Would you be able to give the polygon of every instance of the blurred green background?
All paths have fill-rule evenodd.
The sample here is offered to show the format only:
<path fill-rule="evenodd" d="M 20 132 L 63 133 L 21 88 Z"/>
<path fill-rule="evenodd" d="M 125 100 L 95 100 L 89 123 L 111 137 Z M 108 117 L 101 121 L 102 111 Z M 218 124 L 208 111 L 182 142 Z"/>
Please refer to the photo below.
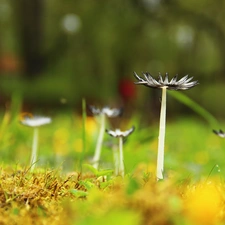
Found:
<path fill-rule="evenodd" d="M 159 71 L 164 75 L 167 71 L 171 77 L 178 73 L 180 78 L 187 74 L 198 80 L 200 85 L 185 93 L 216 116 L 223 118 L 225 109 L 225 103 L 220 101 L 224 93 L 225 31 L 225 2 L 221 0 L 214 1 L 210 0 L 187 1 L 175 0 L 114 0 L 110 1 L 100 0 L 96 1 L 90 0 L 66 0 L 62 1 L 58 0 L 0 0 L 0 100 L 3 106 L 14 93 L 19 94 L 27 107 L 42 107 L 63 109 L 67 106 L 75 108 L 80 105 L 82 98 L 86 98 L 88 103 L 111 104 L 122 105 L 142 111 L 156 111 L 158 116 L 160 104 L 158 100 L 161 93 L 157 90 L 152 90 L 139 86 L 135 88 L 131 82 L 135 80 L 133 76 L 133 70 L 139 74 L 143 71 L 148 71 L 156 78 Z M 169 116 L 190 111 L 182 105 L 171 98 L 170 102 L 171 106 L 168 112 Z"/>
<path fill-rule="evenodd" d="M 136 130 L 125 148 L 126 171 L 131 171 L 140 162 L 155 162 L 156 155 L 161 91 L 134 85 L 133 70 L 140 74 L 147 71 L 157 78 L 159 71 L 164 75 L 167 71 L 171 78 L 178 73 L 180 78 L 188 74 L 201 84 L 183 93 L 198 103 L 220 121 L 224 121 L 225 102 L 220 100 L 224 97 L 225 69 L 225 0 L 200 0 L 196 1 L 166 0 L 94 0 L 0 0 L 0 106 L 3 110 L 0 114 L 2 121 L 0 128 L 1 158 L 8 163 L 17 161 L 25 164 L 29 161 L 33 130 L 18 124 L 18 116 L 21 111 L 40 112 L 53 118 L 54 123 L 42 129 L 40 136 L 40 165 L 51 165 L 60 166 L 64 160 L 67 167 L 73 167 L 74 159 L 81 160 L 81 152 L 85 150 L 85 162 L 93 155 L 98 133 L 98 123 L 87 117 L 87 144 L 83 140 L 82 131 L 81 100 L 86 99 L 87 104 L 123 106 L 125 115 L 132 117 L 132 121 L 121 119 L 113 124 L 125 129 L 135 125 Z M 221 123 L 221 127 L 212 127 L 199 116 L 192 121 L 189 117 L 198 115 L 191 109 L 177 101 L 174 96 L 168 94 L 168 122 L 166 147 L 172 154 L 166 153 L 166 168 L 177 171 L 182 167 L 187 173 L 193 170 L 200 174 L 204 169 L 206 175 L 217 164 L 222 167 L 224 141 L 212 133 L 212 129 L 224 128 Z M 110 163 L 112 155 L 108 147 L 104 145 L 103 158 Z M 150 126 L 149 120 L 155 122 Z"/>

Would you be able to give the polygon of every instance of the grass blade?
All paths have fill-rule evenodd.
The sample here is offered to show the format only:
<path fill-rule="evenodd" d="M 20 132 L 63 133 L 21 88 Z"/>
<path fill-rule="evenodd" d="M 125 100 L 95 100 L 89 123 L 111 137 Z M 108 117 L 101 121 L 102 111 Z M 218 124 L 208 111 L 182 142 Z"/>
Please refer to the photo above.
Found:
<path fill-rule="evenodd" d="M 215 127 L 219 127 L 219 124 L 216 118 L 209 112 L 197 103 L 190 98 L 184 94 L 180 92 L 171 92 L 173 91 L 169 92 L 168 93 L 177 100 L 179 101 L 190 108 L 205 119 L 209 124 L 211 127 L 211 128 Z"/>

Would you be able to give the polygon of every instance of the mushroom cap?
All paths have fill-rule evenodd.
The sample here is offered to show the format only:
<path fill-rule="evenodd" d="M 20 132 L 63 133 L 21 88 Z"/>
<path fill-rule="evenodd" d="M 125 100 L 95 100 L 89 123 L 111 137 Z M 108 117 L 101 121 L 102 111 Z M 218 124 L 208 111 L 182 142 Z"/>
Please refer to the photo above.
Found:
<path fill-rule="evenodd" d="M 23 117 L 23 119 L 19 122 L 22 122 L 20 123 L 26 126 L 33 127 L 37 127 L 48 124 L 52 122 L 51 118 L 47 117 L 39 116 L 27 116 Z"/>
<path fill-rule="evenodd" d="M 129 136 L 134 130 L 135 128 L 134 126 L 128 130 L 124 131 L 119 130 L 121 129 L 116 129 L 115 131 L 109 130 L 106 129 L 106 132 L 110 135 L 117 138 L 120 137 L 125 137 Z"/>

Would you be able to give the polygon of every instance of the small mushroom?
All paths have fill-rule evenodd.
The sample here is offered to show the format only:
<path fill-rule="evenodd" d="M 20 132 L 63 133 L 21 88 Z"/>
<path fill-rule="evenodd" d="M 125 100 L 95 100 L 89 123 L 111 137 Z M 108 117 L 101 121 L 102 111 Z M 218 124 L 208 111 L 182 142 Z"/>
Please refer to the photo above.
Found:
<path fill-rule="evenodd" d="M 225 133 L 220 129 L 219 131 L 213 130 L 214 133 L 220 137 L 225 138 Z"/>
<path fill-rule="evenodd" d="M 33 139 L 32 149 L 30 163 L 30 170 L 33 171 L 35 167 L 35 163 L 37 162 L 37 157 L 38 139 L 38 128 L 43 125 L 51 123 L 51 118 L 47 117 L 38 116 L 34 115 L 34 116 L 30 114 L 26 114 L 24 115 L 23 115 L 20 121 L 21 123 L 22 124 L 29 127 L 33 127 L 34 130 Z"/>
<path fill-rule="evenodd" d="M 121 115 L 122 111 L 121 109 L 113 108 L 112 109 L 108 107 L 104 107 L 101 109 L 97 108 L 93 106 L 89 106 L 90 111 L 94 114 L 92 115 L 100 116 L 100 129 L 98 137 L 97 142 L 93 159 L 93 167 L 96 169 L 98 169 L 101 152 L 101 151 L 103 140 L 105 128 L 105 120 L 106 116 L 109 117 L 116 117 L 120 115 Z"/>
<path fill-rule="evenodd" d="M 108 130 L 106 128 L 106 132 L 113 137 L 118 138 L 119 140 L 119 154 L 114 155 L 115 165 L 116 176 L 117 174 L 122 175 L 120 176 L 124 177 L 124 165 L 123 148 L 123 138 L 127 137 L 134 131 L 135 127 L 133 125 L 133 127 L 126 131 L 122 131 L 119 129 L 114 130 L 116 131 Z M 119 155 L 119 159 L 118 161 L 117 155 Z M 118 170 L 118 174 L 117 173 Z"/>

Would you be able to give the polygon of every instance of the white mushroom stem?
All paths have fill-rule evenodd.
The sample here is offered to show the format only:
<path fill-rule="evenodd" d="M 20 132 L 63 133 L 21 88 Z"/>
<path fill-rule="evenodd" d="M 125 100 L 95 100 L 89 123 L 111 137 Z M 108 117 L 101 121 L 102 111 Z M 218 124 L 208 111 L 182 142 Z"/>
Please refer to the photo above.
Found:
<path fill-rule="evenodd" d="M 123 178 L 124 176 L 124 164 L 123 149 L 123 137 L 121 137 L 123 136 L 119 137 L 119 157 L 120 155 L 119 163 L 119 173 Z"/>
<path fill-rule="evenodd" d="M 115 176 L 118 176 L 119 172 L 119 153 L 118 148 L 119 147 L 115 146 L 113 148 L 113 154 L 114 162 L 115 172 L 114 170 Z"/>
<path fill-rule="evenodd" d="M 32 171 L 34 170 L 37 159 L 37 155 L 38 141 L 38 128 L 36 127 L 34 127 L 33 142 L 32 146 L 32 150 L 30 164 L 31 168 L 29 169 Z"/>
<path fill-rule="evenodd" d="M 160 114 L 159 134 L 158 141 L 158 150 L 157 163 L 157 167 L 156 174 L 157 180 L 162 179 L 163 179 L 164 163 L 164 146 L 165 140 L 166 122 L 166 87 L 163 87 L 162 90 L 161 111 Z"/>
<path fill-rule="evenodd" d="M 105 129 L 105 114 L 103 113 L 101 114 L 100 115 L 100 123 L 101 125 L 99 134 L 96 147 L 95 152 L 93 159 L 93 167 L 96 169 L 98 169 L 99 163 L 101 152 L 101 151 L 103 140 Z"/>

